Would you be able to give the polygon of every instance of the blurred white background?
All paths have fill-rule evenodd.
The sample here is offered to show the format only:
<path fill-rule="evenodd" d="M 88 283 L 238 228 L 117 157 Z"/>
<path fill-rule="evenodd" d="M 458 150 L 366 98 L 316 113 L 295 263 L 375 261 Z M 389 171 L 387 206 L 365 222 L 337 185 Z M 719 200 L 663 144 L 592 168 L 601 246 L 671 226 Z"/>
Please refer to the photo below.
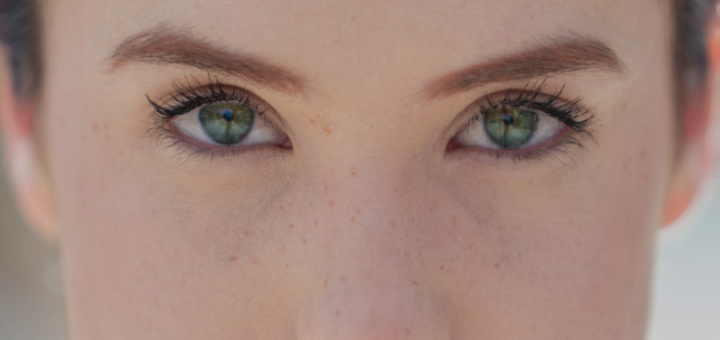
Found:
<path fill-rule="evenodd" d="M 716 197 L 696 205 L 695 218 L 691 218 L 682 225 L 663 232 L 660 237 L 651 323 L 648 340 L 720 340 L 720 200 Z M 36 238 L 21 222 L 14 210 L 4 180 L 0 180 L 0 340 L 64 340 L 60 275 L 56 251 Z M 706 192 L 719 192 L 720 171 L 714 180 L 707 185 Z"/>

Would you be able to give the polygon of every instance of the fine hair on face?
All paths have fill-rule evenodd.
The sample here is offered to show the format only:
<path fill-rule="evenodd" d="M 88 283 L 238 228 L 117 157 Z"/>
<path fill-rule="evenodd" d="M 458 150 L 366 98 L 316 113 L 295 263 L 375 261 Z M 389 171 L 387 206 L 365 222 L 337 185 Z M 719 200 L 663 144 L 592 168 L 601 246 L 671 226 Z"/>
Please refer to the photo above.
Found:
<path fill-rule="evenodd" d="M 331 0 L 0 0 L 0 131 L 9 180 L 21 213 L 35 232 L 55 244 L 60 252 L 69 335 L 72 340 L 107 339 L 530 339 L 641 340 L 645 336 L 657 230 L 673 223 L 689 206 L 714 154 L 706 136 L 712 122 L 712 73 L 715 65 L 714 2 L 707 0 L 504 0 L 350 0 L 339 2 Z"/>

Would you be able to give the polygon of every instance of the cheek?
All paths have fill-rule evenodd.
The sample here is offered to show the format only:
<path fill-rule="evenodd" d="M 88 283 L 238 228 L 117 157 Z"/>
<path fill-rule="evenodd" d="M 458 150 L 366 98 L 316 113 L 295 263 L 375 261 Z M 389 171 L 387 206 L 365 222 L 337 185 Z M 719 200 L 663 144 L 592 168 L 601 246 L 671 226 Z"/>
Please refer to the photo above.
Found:
<path fill-rule="evenodd" d="M 147 120 L 140 116 L 142 109 L 135 110 L 105 97 L 103 101 L 82 97 L 65 96 L 47 104 L 55 110 L 47 112 L 48 152 L 61 228 L 61 250 L 71 328 L 79 338 L 144 338 L 155 332 L 175 338 L 205 338 L 210 332 L 200 323 L 211 317 L 219 324 L 246 323 L 237 327 L 251 331 L 259 320 L 269 320 L 276 301 L 285 301 L 277 282 L 286 282 L 277 267 L 266 265 L 280 253 L 282 238 L 260 232 L 251 226 L 283 181 L 275 173 L 283 167 L 277 166 L 255 173 L 255 178 L 229 176 L 243 170 L 236 167 L 224 165 L 225 172 L 209 172 L 207 167 L 194 167 L 168 156 L 169 152 L 156 144 L 154 139 L 144 134 Z M 241 304 L 257 305 L 251 315 L 236 306 Z M 260 174 L 277 179 L 273 186 L 258 178 Z M 265 228 L 273 224 L 272 219 L 265 219 Z M 98 114 L 97 107 L 109 108 Z M 285 262 L 273 261 L 279 267 Z M 263 188 L 263 195 L 256 194 Z"/>
<path fill-rule="evenodd" d="M 669 103 L 660 100 L 648 105 L 659 90 L 648 89 L 633 100 L 627 98 L 615 106 L 602 108 L 602 127 L 596 135 L 597 143 L 587 141 L 585 150 L 573 149 L 576 162 L 567 161 L 565 166 L 543 170 L 543 165 L 518 174 L 510 171 L 489 176 L 478 175 L 481 171 L 452 174 L 457 182 L 450 188 L 435 188 L 447 196 L 439 202 L 457 202 L 453 207 L 436 207 L 437 211 L 456 211 L 441 224 L 448 227 L 425 229 L 429 256 L 438 259 L 431 265 L 438 271 L 444 270 L 442 282 L 457 285 L 454 290 L 464 292 L 453 303 L 466 306 L 473 313 L 481 313 L 480 305 L 493 305 L 493 312 L 481 316 L 493 325 L 501 325 L 507 320 L 515 320 L 513 327 L 529 326 L 541 319 L 539 334 L 552 334 L 559 328 L 582 336 L 591 329 L 602 335 L 609 330 L 619 338 L 637 338 L 645 319 L 655 231 L 659 228 L 664 192 L 672 155 L 673 121 Z M 496 334 L 512 334 L 513 329 L 506 329 Z"/>

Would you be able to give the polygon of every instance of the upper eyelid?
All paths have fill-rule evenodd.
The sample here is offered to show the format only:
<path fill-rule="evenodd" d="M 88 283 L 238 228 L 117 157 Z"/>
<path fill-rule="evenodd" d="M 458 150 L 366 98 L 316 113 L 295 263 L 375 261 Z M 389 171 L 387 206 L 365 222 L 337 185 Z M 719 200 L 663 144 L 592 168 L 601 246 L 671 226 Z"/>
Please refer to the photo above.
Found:
<path fill-rule="evenodd" d="M 259 96 L 248 90 L 242 87 L 223 83 L 216 79 L 206 83 L 202 83 L 193 77 L 193 83 L 186 77 L 185 84 L 173 83 L 173 90 L 160 99 L 156 100 L 151 99 L 149 95 L 145 95 L 155 111 L 170 118 L 173 116 L 189 112 L 198 107 L 212 103 L 225 101 L 230 102 L 239 102 L 248 105 L 258 114 L 263 115 L 269 111 L 274 111 L 273 107 Z M 209 80 L 212 80 L 209 75 L 208 76 Z"/>

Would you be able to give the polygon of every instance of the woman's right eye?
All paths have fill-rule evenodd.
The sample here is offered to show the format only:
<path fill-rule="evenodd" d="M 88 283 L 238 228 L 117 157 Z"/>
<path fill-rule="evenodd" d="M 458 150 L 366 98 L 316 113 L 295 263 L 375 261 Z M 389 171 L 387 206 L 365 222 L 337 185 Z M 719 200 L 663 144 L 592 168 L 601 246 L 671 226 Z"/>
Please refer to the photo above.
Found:
<path fill-rule="evenodd" d="M 176 115 L 169 124 L 187 138 L 195 141 L 203 145 L 216 147 L 244 147 L 263 144 L 278 145 L 286 145 L 288 141 L 288 136 L 277 130 L 259 113 L 249 105 L 238 102 L 215 102 L 198 107 L 184 114 Z"/>

